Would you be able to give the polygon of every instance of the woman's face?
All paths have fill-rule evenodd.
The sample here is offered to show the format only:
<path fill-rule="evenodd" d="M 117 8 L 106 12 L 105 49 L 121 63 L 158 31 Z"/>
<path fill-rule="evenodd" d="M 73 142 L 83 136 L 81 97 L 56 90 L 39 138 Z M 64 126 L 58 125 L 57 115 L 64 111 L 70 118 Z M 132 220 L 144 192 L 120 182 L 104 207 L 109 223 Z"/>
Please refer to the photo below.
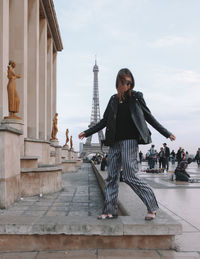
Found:
<path fill-rule="evenodd" d="M 123 92 L 126 92 L 131 89 L 132 79 L 130 76 L 124 76 L 124 77 L 121 81 L 120 79 L 119 85 L 122 90 L 123 88 Z"/>

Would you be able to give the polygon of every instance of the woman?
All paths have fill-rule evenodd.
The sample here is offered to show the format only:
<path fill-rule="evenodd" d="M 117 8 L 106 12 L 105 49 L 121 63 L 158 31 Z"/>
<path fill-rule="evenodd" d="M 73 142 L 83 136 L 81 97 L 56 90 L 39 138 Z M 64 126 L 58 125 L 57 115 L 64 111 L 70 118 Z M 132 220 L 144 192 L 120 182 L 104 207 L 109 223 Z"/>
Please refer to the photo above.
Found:
<path fill-rule="evenodd" d="M 147 126 L 146 121 L 150 124 L 165 137 L 175 140 L 175 136 L 164 128 L 152 115 L 145 102 L 142 93 L 133 90 L 135 84 L 133 76 L 129 69 L 125 68 L 119 71 L 116 80 L 116 85 L 117 93 L 111 97 L 103 116 L 103 119 L 94 126 L 79 134 L 80 139 L 91 135 L 106 127 L 106 134 L 104 144 L 110 147 L 108 155 L 108 175 L 105 187 L 105 203 L 102 215 L 99 216 L 98 219 L 111 219 L 117 217 L 117 201 L 120 169 L 123 167 L 123 174 L 124 182 L 128 184 L 143 201 L 147 208 L 146 220 L 151 220 L 155 218 L 158 207 L 157 201 L 151 187 L 136 176 L 138 169 L 137 158 L 138 144 L 149 144 L 151 141 L 151 134 Z"/>

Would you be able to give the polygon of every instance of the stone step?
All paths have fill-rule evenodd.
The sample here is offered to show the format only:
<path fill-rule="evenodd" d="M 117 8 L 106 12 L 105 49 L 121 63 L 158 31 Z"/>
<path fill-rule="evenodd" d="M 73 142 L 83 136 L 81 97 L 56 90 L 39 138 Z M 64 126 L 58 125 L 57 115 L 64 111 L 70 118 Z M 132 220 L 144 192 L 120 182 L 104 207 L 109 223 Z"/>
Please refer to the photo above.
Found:
<path fill-rule="evenodd" d="M 22 197 L 42 194 L 46 194 L 56 192 L 61 190 L 62 186 L 62 178 L 61 176 L 62 172 L 62 168 L 59 166 L 41 166 L 43 167 L 35 168 L 22 168 L 21 171 L 21 195 Z"/>
<path fill-rule="evenodd" d="M 136 221 L 131 221 L 131 226 L 138 226 L 130 228 L 130 222 L 126 220 L 124 216 L 120 216 L 116 219 L 110 220 L 97 220 L 96 217 L 91 216 L 87 217 L 73 216 L 47 216 L 41 219 L 37 217 L 25 216 L 9 216 L 11 217 L 1 215 L 0 218 L 0 251 L 24 251 L 47 250 L 81 249 L 102 248 L 128 248 L 151 249 L 169 249 L 173 248 L 171 237 L 174 233 L 173 228 L 171 228 L 167 234 L 163 235 L 163 231 L 158 235 L 157 227 L 152 224 L 146 224 L 142 221 L 139 225 Z"/>
<path fill-rule="evenodd" d="M 23 156 L 25 157 L 21 157 L 20 160 L 20 167 L 23 168 L 37 168 L 38 166 L 38 161 L 39 157 L 35 156 Z"/>
<path fill-rule="evenodd" d="M 76 172 L 81 165 L 82 164 L 82 160 L 80 159 L 73 160 L 71 159 L 72 160 L 68 159 L 63 159 L 62 162 L 62 169 L 63 173 L 72 172 Z"/>

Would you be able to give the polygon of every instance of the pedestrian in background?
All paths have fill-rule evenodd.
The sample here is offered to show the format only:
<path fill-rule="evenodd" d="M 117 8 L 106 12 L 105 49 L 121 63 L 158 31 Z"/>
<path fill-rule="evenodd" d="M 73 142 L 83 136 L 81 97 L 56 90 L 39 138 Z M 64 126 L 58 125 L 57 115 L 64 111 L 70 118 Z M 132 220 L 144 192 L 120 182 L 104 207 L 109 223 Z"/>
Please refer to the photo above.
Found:
<path fill-rule="evenodd" d="M 101 165 L 101 171 L 105 171 L 105 166 L 106 168 L 107 164 L 108 155 L 106 155 L 102 158 Z"/>
<path fill-rule="evenodd" d="M 140 162 L 141 165 L 143 158 L 143 154 L 140 150 L 139 154 L 139 158 Z"/>
<path fill-rule="evenodd" d="M 151 146 L 151 147 L 149 151 L 149 156 L 148 157 L 149 161 L 149 165 L 150 169 L 153 169 L 155 166 L 156 152 L 154 148 L 156 146 L 152 145 Z"/>
<path fill-rule="evenodd" d="M 164 148 L 162 147 L 161 146 L 160 151 L 158 155 L 159 159 L 159 167 L 161 170 L 162 168 L 164 172 L 165 166 L 165 157 Z"/>
<path fill-rule="evenodd" d="M 182 149 L 180 146 L 179 148 L 176 155 L 177 160 L 178 164 L 182 161 L 183 156 Z"/>
<path fill-rule="evenodd" d="M 195 158 L 197 162 L 197 165 L 200 166 L 200 149 L 199 147 L 196 153 Z"/>
<path fill-rule="evenodd" d="M 188 182 L 190 177 L 190 176 L 186 171 L 187 166 L 188 168 L 188 163 L 189 165 L 192 161 L 191 157 L 190 159 L 189 157 L 188 159 L 184 161 L 183 159 L 177 166 L 174 173 L 175 173 L 176 179 L 177 180 L 181 181 L 185 181 Z"/>
<path fill-rule="evenodd" d="M 165 158 L 165 168 L 168 173 L 169 165 L 170 150 L 169 147 L 168 148 L 166 143 L 163 143 Z"/>
<path fill-rule="evenodd" d="M 175 161 L 176 155 L 174 150 L 172 150 L 171 155 L 170 153 L 171 156 L 171 160 L 173 166 L 175 163 Z"/>

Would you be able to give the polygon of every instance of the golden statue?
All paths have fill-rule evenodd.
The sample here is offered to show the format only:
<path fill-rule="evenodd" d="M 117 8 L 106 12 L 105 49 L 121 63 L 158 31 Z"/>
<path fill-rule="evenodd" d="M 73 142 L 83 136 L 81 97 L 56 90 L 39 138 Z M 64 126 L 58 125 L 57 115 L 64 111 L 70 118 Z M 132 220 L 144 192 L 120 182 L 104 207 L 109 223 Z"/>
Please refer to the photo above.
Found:
<path fill-rule="evenodd" d="M 66 141 L 65 145 L 66 147 L 69 141 L 69 137 L 68 136 L 69 131 L 70 130 L 66 129 Z"/>
<path fill-rule="evenodd" d="M 70 150 L 73 150 L 73 145 L 72 136 L 70 136 Z"/>
<path fill-rule="evenodd" d="M 66 141 L 64 147 L 68 147 L 68 144 L 67 143 L 69 142 L 69 138 L 68 133 L 69 135 L 69 131 L 70 130 L 66 129 Z"/>
<path fill-rule="evenodd" d="M 22 119 L 14 114 L 19 112 L 19 108 L 20 100 L 17 92 L 16 85 L 16 79 L 21 78 L 21 75 L 19 74 L 15 74 L 14 69 L 16 65 L 17 64 L 13 61 L 9 61 L 8 69 L 7 72 L 7 76 L 9 80 L 8 83 L 7 87 L 8 95 L 8 103 L 9 117 L 4 117 L 7 118 Z"/>
<path fill-rule="evenodd" d="M 51 136 L 51 140 L 58 140 L 56 137 L 58 130 L 57 124 L 58 120 L 57 116 L 58 118 L 58 113 L 56 113 L 53 119 L 52 131 Z"/>

